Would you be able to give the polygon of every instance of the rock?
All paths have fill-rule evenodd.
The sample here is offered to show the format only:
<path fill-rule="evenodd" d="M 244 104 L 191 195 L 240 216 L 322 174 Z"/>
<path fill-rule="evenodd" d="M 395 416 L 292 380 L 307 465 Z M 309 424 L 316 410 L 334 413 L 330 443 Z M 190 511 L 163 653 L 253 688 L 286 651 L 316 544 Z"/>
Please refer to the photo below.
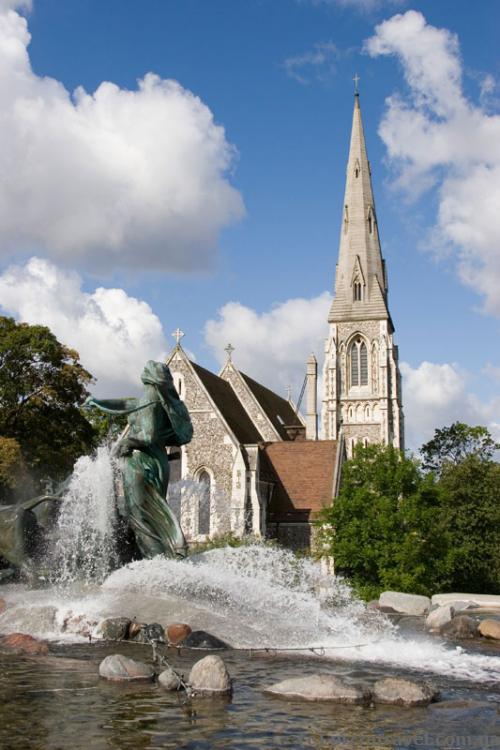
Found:
<path fill-rule="evenodd" d="M 497 640 L 500 640 L 500 621 L 492 619 L 486 619 L 479 623 L 478 631 L 481 635 L 485 637 Z"/>
<path fill-rule="evenodd" d="M 388 591 L 381 593 L 379 600 L 380 607 L 392 607 L 396 612 L 409 615 L 422 615 L 427 614 L 430 609 L 431 601 L 427 596 L 416 595 L 399 592 Z"/>
<path fill-rule="evenodd" d="M 192 633 L 192 629 L 189 625 L 182 623 L 172 623 L 167 626 L 166 632 L 167 640 L 169 644 L 176 645 L 184 640 Z"/>
<path fill-rule="evenodd" d="M 138 632 L 133 636 L 133 640 L 140 643 L 150 643 L 154 642 L 165 643 L 165 632 L 162 626 L 156 622 L 151 624 L 143 624 Z"/>
<path fill-rule="evenodd" d="M 11 634 L 0 636 L 0 647 L 7 649 L 13 653 L 32 656 L 37 655 L 46 655 L 49 651 L 47 643 L 31 636 L 31 635 L 19 633 L 11 633 Z"/>
<path fill-rule="evenodd" d="M 138 623 L 134 621 L 132 621 L 129 626 L 128 635 L 129 639 L 135 639 L 135 638 L 140 631 L 145 625 L 145 623 Z"/>
<path fill-rule="evenodd" d="M 150 665 L 130 659 L 120 654 L 115 654 L 106 657 L 99 665 L 99 673 L 101 677 L 111 681 L 148 681 L 153 679 L 154 675 L 154 670 Z"/>
<path fill-rule="evenodd" d="M 367 610 L 378 610 L 379 608 L 379 601 L 377 600 L 370 600 L 366 605 Z"/>
<path fill-rule="evenodd" d="M 1 614 L 5 611 L 6 607 L 6 604 L 5 600 L 0 598 L 0 614 Z"/>
<path fill-rule="evenodd" d="M 128 632 L 131 622 L 129 618 L 121 617 L 114 618 L 107 618 L 99 622 L 93 633 L 95 637 L 105 640 L 126 640 L 128 636 Z"/>
<path fill-rule="evenodd" d="M 173 669 L 168 668 L 159 674 L 158 679 L 159 684 L 165 689 L 171 691 L 176 691 L 181 689 L 182 687 L 180 679 Z"/>
<path fill-rule="evenodd" d="M 439 695 L 438 691 L 432 686 L 426 683 L 418 683 L 411 680 L 399 678 L 385 678 L 377 681 L 374 686 L 373 691 L 373 700 L 377 703 L 381 703 L 405 706 L 424 706 L 437 699 Z"/>
<path fill-rule="evenodd" d="M 460 609 L 454 603 L 465 602 L 477 605 L 495 608 L 500 608 L 500 595 L 475 594 L 465 593 L 448 593 L 446 594 L 437 594 L 432 596 L 432 604 L 442 605 L 443 604 L 453 604 L 456 609 Z"/>
<path fill-rule="evenodd" d="M 287 698 L 298 698 L 310 701 L 327 701 L 345 704 L 364 704 L 369 702 L 371 695 L 369 690 L 345 683 L 342 679 L 330 674 L 316 674 L 304 677 L 292 678 L 275 684 L 264 690 L 268 693 Z"/>
<path fill-rule="evenodd" d="M 229 648 L 228 644 L 207 632 L 200 630 L 191 632 L 179 645 L 190 648 L 198 648 L 206 650 L 224 650 Z"/>
<path fill-rule="evenodd" d="M 476 620 L 466 615 L 457 615 L 450 622 L 441 627 L 440 631 L 442 634 L 452 638 L 461 639 L 474 638 L 477 634 L 478 629 Z"/>
<path fill-rule="evenodd" d="M 89 619 L 85 614 L 75 615 L 69 612 L 69 615 L 64 618 L 62 627 L 65 632 L 72 633 L 88 637 L 92 635 L 98 624 L 98 620 Z"/>
<path fill-rule="evenodd" d="M 231 679 L 224 662 L 218 655 L 209 655 L 194 664 L 189 675 L 189 686 L 198 694 L 226 694 L 230 693 L 232 688 Z"/>
<path fill-rule="evenodd" d="M 453 619 L 455 612 L 454 607 L 450 605 L 442 605 L 430 612 L 426 618 L 425 625 L 429 630 L 439 630 Z"/>

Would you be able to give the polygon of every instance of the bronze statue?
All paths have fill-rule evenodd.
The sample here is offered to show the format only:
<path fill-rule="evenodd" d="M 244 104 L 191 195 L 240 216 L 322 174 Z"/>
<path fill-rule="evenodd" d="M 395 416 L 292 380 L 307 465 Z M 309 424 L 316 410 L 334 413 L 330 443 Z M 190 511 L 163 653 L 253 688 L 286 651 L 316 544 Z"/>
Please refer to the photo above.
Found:
<path fill-rule="evenodd" d="M 166 446 L 179 446 L 189 442 L 192 437 L 192 424 L 185 404 L 180 400 L 167 365 L 149 360 L 140 376 L 145 387 L 142 396 L 138 398 L 99 400 L 89 397 L 85 406 L 94 406 L 109 414 L 128 414 L 128 426 L 115 448 L 116 455 L 124 459 L 123 472 L 124 504 L 120 511 L 133 533 L 138 550 L 143 557 L 149 558 L 162 554 L 172 557 L 186 555 L 186 543 L 179 523 L 166 502 L 169 473 L 169 465 Z"/>
<path fill-rule="evenodd" d="M 85 403 L 85 407 L 96 407 L 107 413 L 128 415 L 128 425 L 114 449 L 114 454 L 122 459 L 123 498 L 118 507 L 122 530 L 124 526 L 122 557 L 124 561 L 139 556 L 149 558 L 162 554 L 173 557 L 186 555 L 186 542 L 179 523 L 166 501 L 169 473 L 169 464 L 166 447 L 184 445 L 191 440 L 193 429 L 187 408 L 178 395 L 167 365 L 149 360 L 140 376 L 145 388 L 140 398 L 99 400 L 89 397 Z M 37 563 L 42 559 L 45 548 L 45 538 L 50 531 L 57 505 L 64 495 L 69 478 L 54 491 L 17 505 L 0 507 L 0 581 L 8 578 L 28 563 Z"/>

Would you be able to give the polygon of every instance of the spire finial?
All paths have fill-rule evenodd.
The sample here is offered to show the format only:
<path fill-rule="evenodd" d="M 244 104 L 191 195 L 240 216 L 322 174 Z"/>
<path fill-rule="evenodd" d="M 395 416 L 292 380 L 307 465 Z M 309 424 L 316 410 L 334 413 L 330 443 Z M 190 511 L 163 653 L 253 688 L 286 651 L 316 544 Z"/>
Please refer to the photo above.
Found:
<path fill-rule="evenodd" d="M 224 350 L 227 354 L 228 361 L 231 362 L 232 360 L 232 354 L 235 350 L 235 348 L 230 344 L 232 343 L 228 343 L 228 344 Z"/>
<path fill-rule="evenodd" d="M 353 78 L 354 84 L 354 90 L 355 96 L 358 96 L 359 95 L 359 91 L 358 84 L 360 80 L 360 78 L 358 74 L 356 73 Z"/>
<path fill-rule="evenodd" d="M 179 347 L 181 339 L 185 336 L 184 332 L 178 327 L 171 335 L 176 339 L 176 346 Z"/>
<path fill-rule="evenodd" d="M 291 385 L 287 385 L 286 389 L 287 393 L 287 400 L 290 401 L 291 401 L 292 395 L 292 387 Z"/>

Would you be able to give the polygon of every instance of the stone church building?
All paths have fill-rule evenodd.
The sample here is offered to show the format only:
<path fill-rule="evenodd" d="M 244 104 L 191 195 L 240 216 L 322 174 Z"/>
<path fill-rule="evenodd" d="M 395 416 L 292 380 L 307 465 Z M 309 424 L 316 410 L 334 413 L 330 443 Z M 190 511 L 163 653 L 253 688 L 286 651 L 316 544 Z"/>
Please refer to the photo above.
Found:
<path fill-rule="evenodd" d="M 397 348 L 393 341 L 394 328 L 389 311 L 387 273 L 382 255 L 358 94 L 356 94 L 348 162 L 334 297 L 329 314 L 324 367 L 324 389 L 321 440 L 318 431 L 316 358 L 311 354 L 306 367 L 306 414 L 304 418 L 290 399 L 283 398 L 237 369 L 232 359 L 232 346 L 227 347 L 228 358 L 218 376 L 190 360 L 180 343 L 181 331 L 176 331 L 177 344 L 167 359 L 177 390 L 189 409 L 194 429 L 193 441 L 180 449 L 171 449 L 171 482 L 168 500 L 176 510 L 189 543 L 194 543 L 229 533 L 240 536 L 246 533 L 275 538 L 294 548 L 309 547 L 314 533 L 313 519 L 322 508 L 331 504 L 338 491 L 342 462 L 357 442 L 379 442 L 403 448 L 404 441 L 400 375 Z"/>

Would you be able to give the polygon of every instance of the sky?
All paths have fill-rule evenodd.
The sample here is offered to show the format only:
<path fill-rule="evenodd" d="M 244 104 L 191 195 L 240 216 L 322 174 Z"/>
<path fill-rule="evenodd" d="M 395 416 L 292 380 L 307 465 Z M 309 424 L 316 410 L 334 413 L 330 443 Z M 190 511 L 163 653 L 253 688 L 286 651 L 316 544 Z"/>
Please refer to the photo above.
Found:
<path fill-rule="evenodd" d="M 283 0 L 0 0 L 0 311 L 23 321 L 48 325 L 62 342 L 78 350 L 83 364 L 95 375 L 94 394 L 114 397 L 135 393 L 144 360 L 163 358 L 175 343 L 171 334 L 178 326 L 184 331 L 183 346 L 198 363 L 217 372 L 229 342 L 236 348 L 232 359 L 244 371 L 284 395 L 288 384 L 297 398 L 311 350 L 322 364 L 337 253 L 353 103 L 353 76 L 357 74 L 383 252 L 388 267 L 389 301 L 401 363 L 407 444 L 414 451 L 439 428 L 456 420 L 485 425 L 500 439 L 500 67 L 497 51 L 500 4 L 495 0 Z"/>

